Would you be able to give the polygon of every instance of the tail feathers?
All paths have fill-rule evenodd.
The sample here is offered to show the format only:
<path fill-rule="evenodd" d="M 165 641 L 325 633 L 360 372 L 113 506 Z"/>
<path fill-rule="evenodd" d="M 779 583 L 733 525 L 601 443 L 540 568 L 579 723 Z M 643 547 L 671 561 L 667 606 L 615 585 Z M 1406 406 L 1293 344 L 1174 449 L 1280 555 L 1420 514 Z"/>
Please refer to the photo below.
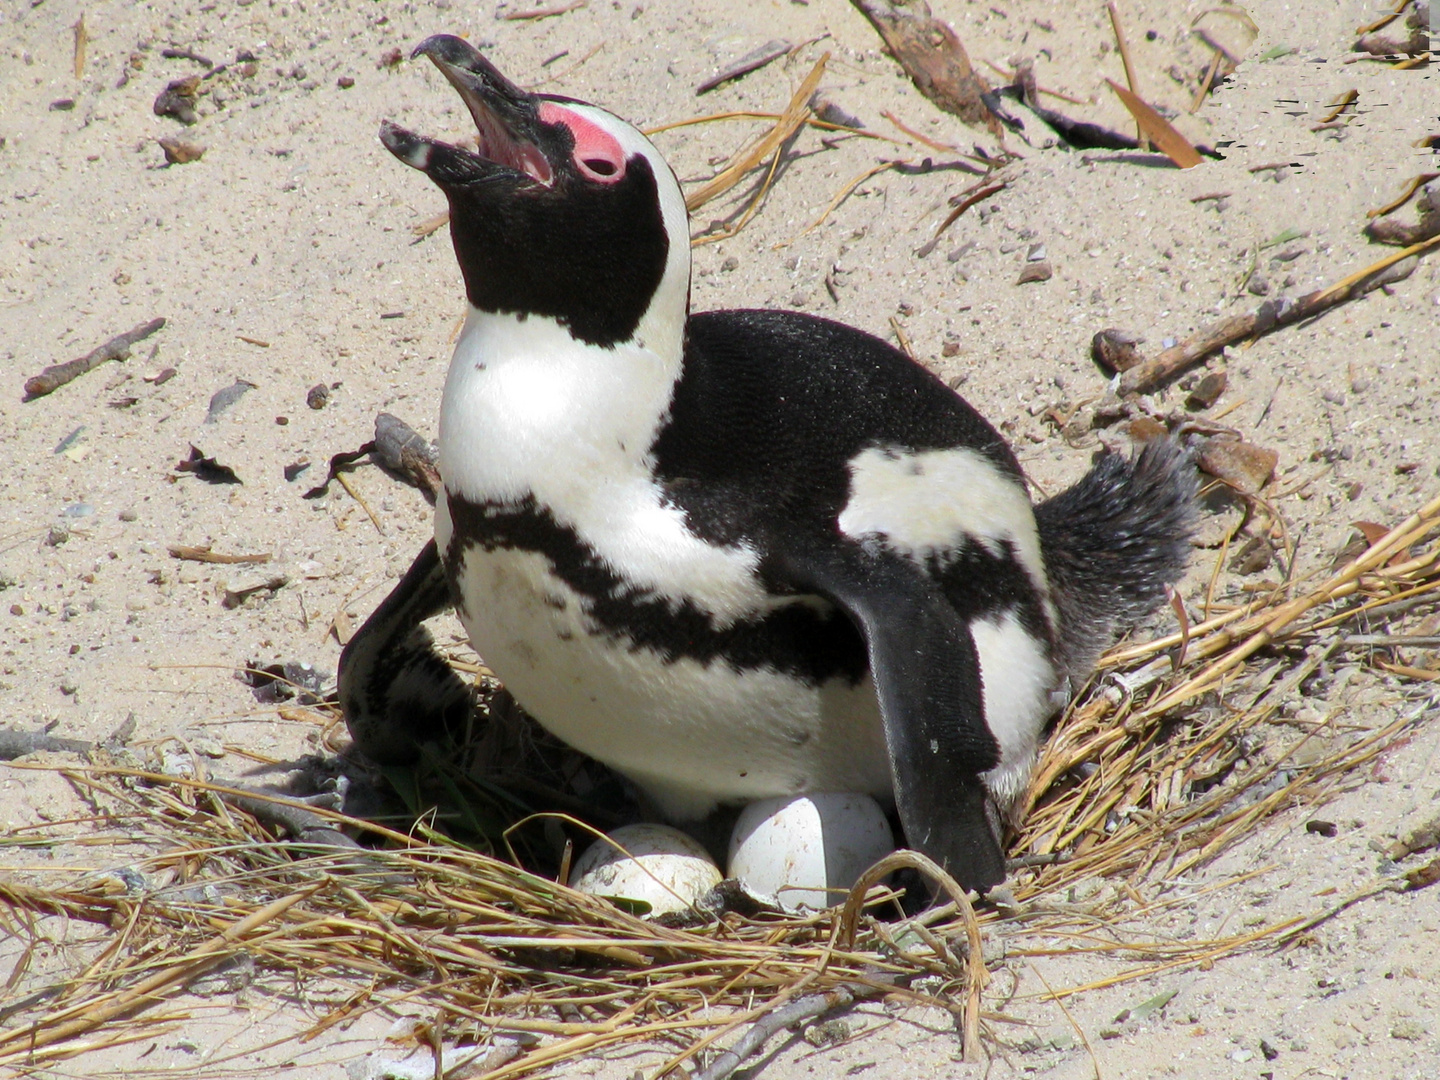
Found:
<path fill-rule="evenodd" d="M 1179 579 L 1186 566 L 1193 527 L 1196 477 L 1187 452 L 1169 439 L 1155 439 L 1132 459 L 1108 453 L 1074 486 L 1035 508 L 1044 559 L 1059 617 L 1060 659 L 1072 681 L 1084 678 L 1110 640 L 1117 625 L 1146 615 L 1164 598 L 1166 586 Z"/>

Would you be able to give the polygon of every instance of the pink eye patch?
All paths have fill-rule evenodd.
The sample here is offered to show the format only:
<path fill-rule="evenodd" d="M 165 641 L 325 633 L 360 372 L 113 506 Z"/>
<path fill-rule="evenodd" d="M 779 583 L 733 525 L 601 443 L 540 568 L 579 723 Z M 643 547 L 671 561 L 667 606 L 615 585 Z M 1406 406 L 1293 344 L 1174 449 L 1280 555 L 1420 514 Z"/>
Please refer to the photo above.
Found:
<path fill-rule="evenodd" d="M 602 183 L 615 183 L 624 177 L 626 156 L 618 141 L 601 127 L 573 111 L 551 102 L 543 102 L 539 108 L 540 119 L 547 124 L 563 124 L 573 135 L 575 142 L 573 157 L 576 167 L 587 179 Z"/>

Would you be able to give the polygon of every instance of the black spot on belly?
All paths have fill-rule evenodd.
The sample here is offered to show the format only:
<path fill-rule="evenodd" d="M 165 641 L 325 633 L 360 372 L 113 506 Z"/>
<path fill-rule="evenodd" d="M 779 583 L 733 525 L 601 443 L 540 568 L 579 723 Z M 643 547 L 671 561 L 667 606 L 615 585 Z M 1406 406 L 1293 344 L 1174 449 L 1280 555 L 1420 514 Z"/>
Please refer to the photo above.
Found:
<path fill-rule="evenodd" d="M 457 579 L 467 546 L 475 545 L 487 550 L 512 549 L 539 553 L 547 558 L 554 574 L 582 597 L 583 609 L 600 634 L 659 655 L 667 663 L 686 657 L 707 664 L 721 662 L 736 670 L 779 670 L 815 687 L 837 676 L 857 684 L 869 668 L 863 640 L 845 614 L 833 608 L 821 609 L 803 598 L 750 620 L 717 627 L 711 616 L 686 599 L 674 599 L 631 583 L 614 570 L 568 526 L 562 526 L 530 496 L 518 503 L 474 502 L 447 493 L 453 532 L 444 560 L 455 596 L 462 596 Z"/>

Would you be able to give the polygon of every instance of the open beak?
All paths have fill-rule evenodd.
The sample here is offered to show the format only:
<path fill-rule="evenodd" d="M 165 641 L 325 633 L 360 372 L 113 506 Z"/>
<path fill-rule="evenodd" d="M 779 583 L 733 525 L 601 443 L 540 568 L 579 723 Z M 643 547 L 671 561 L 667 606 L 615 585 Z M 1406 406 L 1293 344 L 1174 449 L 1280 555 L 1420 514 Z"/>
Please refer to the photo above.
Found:
<path fill-rule="evenodd" d="M 382 124 L 380 141 L 402 161 L 428 174 L 439 183 L 461 183 L 493 177 L 500 170 L 521 174 L 546 187 L 553 181 L 553 168 L 535 138 L 541 125 L 537 98 L 508 81 L 472 44 L 456 36 L 440 34 L 425 39 L 414 50 L 411 57 L 427 56 L 461 95 L 477 127 L 477 150 L 473 153 L 441 141 L 423 137 L 387 121 Z"/>

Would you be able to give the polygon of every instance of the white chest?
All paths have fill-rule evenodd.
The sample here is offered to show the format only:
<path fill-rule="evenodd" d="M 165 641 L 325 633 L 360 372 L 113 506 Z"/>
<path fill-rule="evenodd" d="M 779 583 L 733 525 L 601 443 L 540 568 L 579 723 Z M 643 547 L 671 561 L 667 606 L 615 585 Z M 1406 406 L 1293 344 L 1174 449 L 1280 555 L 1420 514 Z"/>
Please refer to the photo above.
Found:
<path fill-rule="evenodd" d="M 815 687 L 781 672 L 736 669 L 722 660 L 668 659 L 601 630 L 589 609 L 595 598 L 581 594 L 554 573 L 553 553 L 472 546 L 464 554 L 462 619 L 476 649 L 526 708 L 559 737 L 638 780 L 675 817 L 703 815 L 717 800 L 760 797 L 817 788 L 888 793 L 890 783 L 875 698 L 868 681 L 853 687 L 843 678 Z M 511 509 L 533 503 L 598 563 L 647 599 L 676 607 L 688 601 L 718 630 L 771 611 L 781 602 L 765 592 L 754 575 L 759 555 L 747 545 L 717 547 L 696 538 L 655 480 L 646 454 L 665 415 L 676 373 L 648 350 L 623 346 L 603 352 L 577 346 L 563 328 L 545 320 L 471 315 L 447 376 L 440 426 L 440 468 L 448 492 L 472 503 Z M 435 531 L 442 553 L 450 548 L 452 522 L 442 499 Z"/>

